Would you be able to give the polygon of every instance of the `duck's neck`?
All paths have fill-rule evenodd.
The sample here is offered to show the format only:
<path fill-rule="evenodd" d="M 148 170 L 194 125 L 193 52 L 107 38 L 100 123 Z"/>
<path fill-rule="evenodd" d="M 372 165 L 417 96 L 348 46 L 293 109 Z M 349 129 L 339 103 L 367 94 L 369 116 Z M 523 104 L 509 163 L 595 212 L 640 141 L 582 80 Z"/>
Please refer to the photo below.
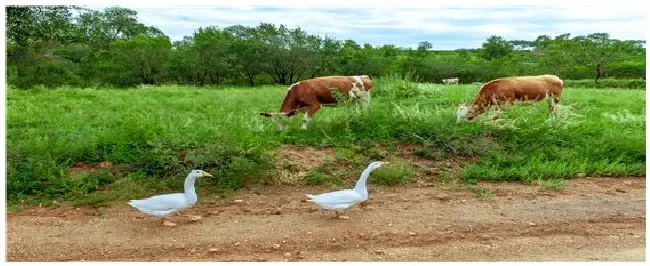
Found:
<path fill-rule="evenodd" d="M 369 176 L 370 172 L 372 172 L 372 169 L 368 168 L 366 168 L 362 173 L 360 178 L 357 182 L 353 190 L 358 193 L 362 195 L 366 195 L 368 194 L 367 189 L 367 184 L 366 186 L 367 179 Z"/>
<path fill-rule="evenodd" d="M 192 176 L 188 176 L 185 181 L 184 184 L 184 194 L 188 201 L 195 202 L 197 199 L 197 195 L 195 191 L 195 182 L 196 178 Z"/>

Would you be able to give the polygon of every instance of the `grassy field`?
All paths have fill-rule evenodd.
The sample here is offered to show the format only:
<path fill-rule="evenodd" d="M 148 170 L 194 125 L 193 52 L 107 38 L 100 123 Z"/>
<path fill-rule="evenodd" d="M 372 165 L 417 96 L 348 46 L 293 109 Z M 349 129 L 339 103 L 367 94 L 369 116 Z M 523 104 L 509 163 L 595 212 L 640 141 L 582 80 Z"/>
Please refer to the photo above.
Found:
<path fill-rule="evenodd" d="M 547 180 L 554 185 L 577 175 L 598 176 L 645 176 L 645 90 L 566 88 L 562 96 L 559 120 L 548 121 L 545 103 L 514 106 L 494 122 L 490 122 L 488 113 L 472 123 L 456 123 L 455 112 L 458 104 L 469 101 L 478 89 L 478 85 L 413 84 L 392 78 L 375 80 L 371 105 L 363 111 L 348 107 L 324 108 L 318 112 L 308 131 L 300 130 L 302 115 L 293 118 L 287 131 L 278 131 L 273 121 L 259 115 L 259 111 L 277 111 L 286 91 L 286 85 L 250 88 L 195 88 L 174 86 L 124 90 L 69 89 L 20 91 L 11 89 L 7 91 L 7 193 L 10 204 L 17 202 L 34 203 L 55 200 L 84 204 L 146 196 L 156 191 L 180 190 L 182 180 L 191 169 L 203 169 L 219 177 L 199 182 L 211 192 L 225 192 L 269 178 L 275 173 L 277 148 L 285 144 L 335 148 L 340 159 L 359 171 L 371 160 L 394 158 L 391 152 L 399 144 L 415 144 L 420 146 L 415 155 L 433 160 L 452 156 L 479 158 L 454 176 L 469 183 L 479 180 Z M 387 185 L 405 183 L 414 170 L 403 164 L 396 164 L 394 168 L 386 169 L 375 182 Z M 329 172 L 322 168 L 314 171 L 305 179 L 308 184 L 322 184 Z M 81 162 L 90 167 L 100 162 L 110 162 L 112 167 L 74 172 Z M 388 147 L 388 154 L 377 147 Z"/>

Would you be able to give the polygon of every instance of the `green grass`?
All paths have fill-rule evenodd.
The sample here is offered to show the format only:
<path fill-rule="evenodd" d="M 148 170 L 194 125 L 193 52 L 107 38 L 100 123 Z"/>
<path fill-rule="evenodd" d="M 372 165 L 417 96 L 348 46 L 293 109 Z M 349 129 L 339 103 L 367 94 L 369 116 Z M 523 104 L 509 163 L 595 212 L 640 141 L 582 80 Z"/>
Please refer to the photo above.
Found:
<path fill-rule="evenodd" d="M 393 162 L 385 166 L 374 171 L 369 178 L 369 183 L 384 185 L 399 185 L 404 184 L 414 177 L 415 173 L 414 169 L 407 163 L 399 161 Z"/>
<path fill-rule="evenodd" d="M 632 89 L 646 89 L 646 84 L 645 80 L 641 79 L 617 79 L 608 78 L 604 79 L 599 79 L 597 84 L 594 79 L 578 80 L 567 80 L 563 83 L 566 87 L 581 88 L 609 88 Z"/>
<path fill-rule="evenodd" d="M 562 96 L 560 118 L 553 122 L 548 122 L 545 103 L 512 107 L 495 123 L 490 123 L 485 115 L 470 123 L 454 123 L 457 104 L 469 102 L 478 89 L 478 85 L 413 84 L 389 77 L 375 81 L 371 104 L 367 109 L 359 110 L 352 107 L 324 107 L 317 113 L 308 130 L 300 130 L 302 115 L 291 119 L 287 131 L 278 131 L 274 121 L 259 115 L 259 111 L 277 111 L 286 91 L 286 86 L 271 86 L 251 88 L 198 88 L 173 86 L 126 90 L 106 89 L 7 90 L 7 198 L 12 202 L 36 202 L 56 199 L 88 204 L 145 196 L 155 192 L 182 190 L 182 181 L 191 169 L 203 169 L 216 176 L 199 182 L 210 193 L 231 191 L 249 184 L 257 183 L 272 175 L 276 163 L 273 151 L 282 144 L 335 147 L 335 162 L 351 166 L 344 180 L 351 182 L 370 161 L 389 159 L 395 155 L 376 149 L 377 145 L 391 147 L 401 143 L 421 144 L 424 148 L 416 152 L 419 157 L 435 160 L 450 156 L 479 156 L 478 162 L 464 168 L 458 175 L 463 181 L 504 180 L 569 179 L 582 172 L 590 176 L 645 176 L 645 96 L 643 90 L 566 88 Z M 98 171 L 77 176 L 68 171 L 76 162 L 86 162 L 90 165 L 108 160 L 119 168 L 110 172 Z M 314 184 L 331 177 L 326 174 L 311 177 Z M 388 179 L 403 182 L 399 170 Z"/>

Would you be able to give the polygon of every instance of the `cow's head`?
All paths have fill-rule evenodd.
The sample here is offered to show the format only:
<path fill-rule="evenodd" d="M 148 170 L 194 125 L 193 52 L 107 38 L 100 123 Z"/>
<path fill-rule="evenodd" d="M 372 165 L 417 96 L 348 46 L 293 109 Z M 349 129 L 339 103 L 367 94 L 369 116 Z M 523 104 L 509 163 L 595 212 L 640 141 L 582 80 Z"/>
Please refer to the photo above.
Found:
<path fill-rule="evenodd" d="M 456 123 L 458 123 L 462 120 L 465 119 L 469 111 L 469 108 L 464 104 L 460 104 L 456 113 L 457 119 Z"/>
<path fill-rule="evenodd" d="M 260 112 L 260 116 L 261 115 L 265 117 L 274 118 L 276 119 L 279 130 L 283 130 L 286 128 L 285 125 L 286 118 L 287 118 L 296 114 L 296 110 L 285 113 L 283 112 L 272 113 L 266 112 Z"/>
<path fill-rule="evenodd" d="M 464 120 L 469 121 L 473 121 L 476 117 L 482 113 L 484 108 L 480 105 L 475 104 L 470 107 L 469 107 L 465 104 L 460 104 L 456 113 L 457 119 L 457 123 L 464 119 Z"/>

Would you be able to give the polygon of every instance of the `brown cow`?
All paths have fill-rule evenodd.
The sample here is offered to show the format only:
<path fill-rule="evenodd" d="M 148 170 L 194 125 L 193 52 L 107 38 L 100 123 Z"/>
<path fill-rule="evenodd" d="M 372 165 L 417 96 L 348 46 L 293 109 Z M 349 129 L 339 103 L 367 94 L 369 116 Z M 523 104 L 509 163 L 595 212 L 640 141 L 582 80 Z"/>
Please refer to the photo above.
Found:
<path fill-rule="evenodd" d="M 531 101 L 535 102 L 544 99 L 548 100 L 548 111 L 553 120 L 555 117 L 556 107 L 559 102 L 563 87 L 563 81 L 558 77 L 554 75 L 541 75 L 537 76 L 532 76 L 510 77 L 493 80 L 484 84 L 475 98 L 469 108 L 464 104 L 460 105 L 457 112 L 457 123 L 464 117 L 467 121 L 471 121 L 477 116 L 485 112 L 492 106 L 496 106 L 501 110 L 504 104 L 508 104 L 512 105 L 515 101 Z"/>
<path fill-rule="evenodd" d="M 370 102 L 370 92 L 372 88 L 372 82 L 367 74 L 360 76 L 326 76 L 302 81 L 292 84 L 289 88 L 278 113 L 273 113 L 263 112 L 259 114 L 268 117 L 290 117 L 294 115 L 298 112 L 306 111 L 304 117 L 302 129 L 306 129 L 314 114 L 321 108 L 323 104 L 336 104 L 337 102 L 331 90 L 336 89 L 352 98 L 359 98 L 364 106 Z M 283 128 L 282 123 L 279 127 Z"/>

